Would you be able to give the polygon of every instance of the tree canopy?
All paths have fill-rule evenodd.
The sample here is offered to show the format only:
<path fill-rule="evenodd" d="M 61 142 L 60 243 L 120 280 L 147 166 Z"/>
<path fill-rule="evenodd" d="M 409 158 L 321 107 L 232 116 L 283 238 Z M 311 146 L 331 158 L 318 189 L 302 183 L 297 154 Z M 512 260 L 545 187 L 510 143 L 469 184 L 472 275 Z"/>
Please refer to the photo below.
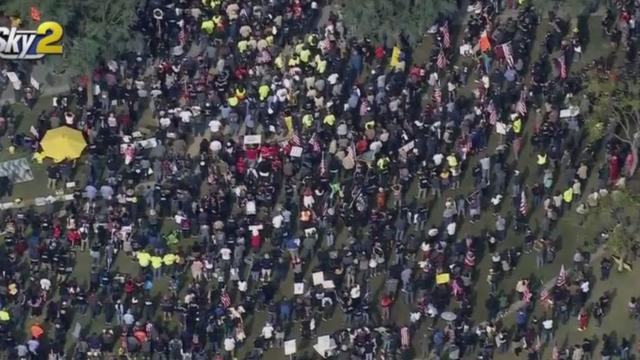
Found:
<path fill-rule="evenodd" d="M 359 1 L 344 1 L 342 12 L 345 23 L 352 34 L 359 37 L 371 37 L 378 41 L 388 41 L 401 32 L 409 36 L 414 43 L 426 33 L 427 29 L 433 25 L 438 16 L 452 14 L 457 10 L 455 1 L 449 0 L 363 0 Z"/>
<path fill-rule="evenodd" d="M 46 58 L 59 65 L 63 63 L 72 73 L 82 73 L 92 68 L 99 58 L 108 59 L 119 54 L 125 50 L 132 36 L 131 27 L 136 18 L 136 9 L 140 0 L 112 0 L 108 1 L 68 0 L 41 0 L 35 5 L 41 14 L 41 21 L 55 21 L 61 24 L 64 30 L 63 43 L 64 48 L 63 61 L 52 57 Z M 20 15 L 22 19 L 31 22 L 30 14 L 32 3 L 21 0 L 9 0 L 3 6 L 5 13 L 11 15 Z"/>
<path fill-rule="evenodd" d="M 605 245 L 607 249 L 611 254 L 621 258 L 625 258 L 635 244 L 640 244 L 640 225 L 636 220 L 640 215 L 640 198 L 629 191 L 614 190 L 607 196 L 602 198 L 597 207 L 591 208 L 584 225 L 585 229 L 584 233 L 601 233 L 606 235 L 606 241 Z"/>
<path fill-rule="evenodd" d="M 588 142 L 595 142 L 609 135 L 629 146 L 634 156 L 634 163 L 630 172 L 633 174 L 638 163 L 638 148 L 640 144 L 640 88 L 614 78 L 607 78 L 593 77 L 589 82 L 587 90 L 595 100 L 593 112 L 586 117 L 585 124 L 587 138 Z"/>

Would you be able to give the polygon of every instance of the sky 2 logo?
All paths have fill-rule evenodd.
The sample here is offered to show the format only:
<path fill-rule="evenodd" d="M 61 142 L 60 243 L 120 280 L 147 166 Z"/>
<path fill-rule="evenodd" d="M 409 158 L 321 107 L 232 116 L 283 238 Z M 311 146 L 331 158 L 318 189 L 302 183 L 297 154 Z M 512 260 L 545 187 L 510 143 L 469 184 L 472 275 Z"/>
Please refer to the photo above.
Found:
<path fill-rule="evenodd" d="M 0 27 L 0 58 L 5 59 L 35 60 L 44 57 L 45 55 L 62 54 L 64 48 L 60 43 L 63 36 L 63 29 L 61 25 L 56 22 L 49 21 L 41 23 L 35 31 L 31 30 L 20 30 L 13 28 Z"/>

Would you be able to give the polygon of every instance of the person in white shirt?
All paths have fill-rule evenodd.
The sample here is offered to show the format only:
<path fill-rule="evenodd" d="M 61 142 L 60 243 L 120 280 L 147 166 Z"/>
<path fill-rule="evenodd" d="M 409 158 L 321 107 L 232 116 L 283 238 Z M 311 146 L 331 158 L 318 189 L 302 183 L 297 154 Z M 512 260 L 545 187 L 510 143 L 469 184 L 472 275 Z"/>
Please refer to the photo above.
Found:
<path fill-rule="evenodd" d="M 436 166 L 440 166 L 444 158 L 444 155 L 440 153 L 433 155 L 432 159 L 433 161 Z"/>
<path fill-rule="evenodd" d="M 235 349 L 236 342 L 234 338 L 230 336 L 228 337 L 226 337 L 224 341 L 224 350 L 230 354 L 232 356 Z"/>
<path fill-rule="evenodd" d="M 218 133 L 221 129 L 222 127 L 222 123 L 220 120 L 216 119 L 214 119 L 209 122 L 208 126 L 211 133 L 214 134 Z"/>
<path fill-rule="evenodd" d="M 188 108 L 184 108 L 179 112 L 179 116 L 182 122 L 187 124 L 191 122 L 191 119 L 193 115 L 192 111 Z"/>
<path fill-rule="evenodd" d="M 281 214 L 278 214 L 274 216 L 272 220 L 272 224 L 275 229 L 279 229 L 282 225 L 284 218 Z"/>
<path fill-rule="evenodd" d="M 268 321 L 263 328 L 261 333 L 268 346 L 271 346 L 269 345 L 271 342 L 273 337 L 274 329 L 274 328 Z"/>
<path fill-rule="evenodd" d="M 542 322 L 543 330 L 543 340 L 545 344 L 550 342 L 553 338 L 553 321 L 551 318 L 547 318 Z"/>
<path fill-rule="evenodd" d="M 231 258 L 232 250 L 225 246 L 225 247 L 220 250 L 219 252 L 222 259 L 223 260 L 226 262 L 231 260 Z"/>

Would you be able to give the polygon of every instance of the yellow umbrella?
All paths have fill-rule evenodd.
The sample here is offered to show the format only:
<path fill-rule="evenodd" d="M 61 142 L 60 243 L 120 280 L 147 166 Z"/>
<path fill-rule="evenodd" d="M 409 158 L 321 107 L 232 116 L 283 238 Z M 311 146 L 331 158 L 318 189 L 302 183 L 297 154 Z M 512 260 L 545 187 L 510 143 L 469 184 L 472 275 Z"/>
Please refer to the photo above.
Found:
<path fill-rule="evenodd" d="M 43 150 L 42 154 L 47 157 L 52 158 L 54 161 L 59 162 L 66 159 L 75 159 L 79 157 L 86 146 L 86 142 L 81 132 L 77 130 L 66 126 L 62 126 L 55 129 L 49 130 L 45 135 L 40 144 Z"/>

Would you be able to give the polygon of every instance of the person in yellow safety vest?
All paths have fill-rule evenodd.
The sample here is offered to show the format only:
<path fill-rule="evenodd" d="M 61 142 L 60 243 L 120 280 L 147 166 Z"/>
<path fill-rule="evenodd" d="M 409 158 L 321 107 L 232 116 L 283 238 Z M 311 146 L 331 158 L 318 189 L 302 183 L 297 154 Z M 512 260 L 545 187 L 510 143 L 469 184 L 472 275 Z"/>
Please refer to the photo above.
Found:
<path fill-rule="evenodd" d="M 6 322 L 10 321 L 11 317 L 9 312 L 7 310 L 3 309 L 4 310 L 0 310 L 0 321 L 5 322 Z"/>
<path fill-rule="evenodd" d="M 280 70 L 282 70 L 283 69 L 285 64 L 282 56 L 281 54 L 277 56 L 274 61 L 275 66 Z"/>
<path fill-rule="evenodd" d="M 309 63 L 311 56 L 311 51 L 309 50 L 305 48 L 302 49 L 299 55 L 300 57 L 301 62 L 305 64 Z"/>
<path fill-rule="evenodd" d="M 315 60 L 315 67 L 316 71 L 320 74 L 323 74 L 326 70 L 327 65 L 327 61 L 318 55 Z"/>
<path fill-rule="evenodd" d="M 242 40 L 237 43 L 238 50 L 241 54 L 242 53 L 246 52 L 248 48 L 248 41 L 246 40 Z"/>
<path fill-rule="evenodd" d="M 288 66 L 291 67 L 297 67 L 299 64 L 299 59 L 297 55 L 293 55 L 289 60 L 288 62 Z"/>
<path fill-rule="evenodd" d="M 244 100 L 246 96 L 246 89 L 243 87 L 237 87 L 235 91 L 235 97 L 240 101 Z"/>
<path fill-rule="evenodd" d="M 514 120 L 513 125 L 513 130 L 515 135 L 520 135 L 520 134 L 522 131 L 522 121 L 520 117 L 518 117 Z"/>
<path fill-rule="evenodd" d="M 365 129 L 372 130 L 375 128 L 375 121 L 372 120 L 365 123 Z"/>
<path fill-rule="evenodd" d="M 332 114 L 327 114 L 324 118 L 322 123 L 330 127 L 333 127 L 335 123 L 336 119 L 334 115 Z"/>
<path fill-rule="evenodd" d="M 169 253 L 163 256 L 162 260 L 165 266 L 172 266 L 176 261 L 177 257 L 175 254 Z"/>
<path fill-rule="evenodd" d="M 166 268 L 167 269 L 166 273 L 171 273 L 173 268 L 173 266 L 177 261 L 177 255 L 170 253 L 163 255 L 162 261 L 163 259 L 163 264 Z"/>
<path fill-rule="evenodd" d="M 544 152 L 537 154 L 537 158 L 536 162 L 538 166 L 537 167 L 537 174 L 540 176 L 545 169 L 547 164 L 547 154 Z"/>
<path fill-rule="evenodd" d="M 154 272 L 154 276 L 157 277 L 161 276 L 161 268 L 163 264 L 163 258 L 160 256 L 155 255 L 150 257 L 151 265 L 152 267 Z"/>
<path fill-rule="evenodd" d="M 544 152 L 537 155 L 537 165 L 540 167 L 544 167 L 547 163 L 547 154 Z"/>
<path fill-rule="evenodd" d="M 307 43 L 312 47 L 316 47 L 318 42 L 318 36 L 315 34 L 311 34 L 307 36 Z"/>
<path fill-rule="evenodd" d="M 448 165 L 450 168 L 454 168 L 457 167 L 458 163 L 458 161 L 455 155 L 456 154 L 451 154 L 446 158 L 447 160 Z"/>
<path fill-rule="evenodd" d="M 388 157 L 384 156 L 380 158 L 376 163 L 377 166 L 380 171 L 384 171 L 387 169 L 390 162 L 390 160 Z"/>
<path fill-rule="evenodd" d="M 237 106 L 239 102 L 237 98 L 234 96 L 232 96 L 227 99 L 227 101 L 228 105 L 233 108 L 233 107 Z"/>
<path fill-rule="evenodd" d="M 201 25 L 201 30 L 205 32 L 208 36 L 209 35 L 213 34 L 215 28 L 215 24 L 214 21 L 210 20 L 206 20 L 208 21 L 203 21 Z"/>
<path fill-rule="evenodd" d="M 303 125 L 305 128 L 309 128 L 313 126 L 313 118 L 311 114 L 304 114 L 302 120 Z"/>
<path fill-rule="evenodd" d="M 287 129 L 287 135 L 291 135 L 293 131 L 293 117 L 290 115 L 292 114 L 285 114 L 284 119 L 283 118 L 286 127 Z"/>
<path fill-rule="evenodd" d="M 569 187 L 568 189 L 563 192 L 563 199 L 565 203 L 569 204 L 572 202 L 573 196 L 573 187 Z"/>
<path fill-rule="evenodd" d="M 211 20 L 215 23 L 216 27 L 220 29 L 223 28 L 223 20 L 222 16 L 218 15 L 214 15 Z"/>
<path fill-rule="evenodd" d="M 270 88 L 268 85 L 264 84 L 260 86 L 258 92 L 260 101 L 265 101 L 268 97 L 270 92 Z"/>
<path fill-rule="evenodd" d="M 145 251 L 140 251 L 137 255 L 137 259 L 140 266 L 140 267 L 145 268 L 147 268 L 150 264 L 151 259 L 151 255 Z"/>

